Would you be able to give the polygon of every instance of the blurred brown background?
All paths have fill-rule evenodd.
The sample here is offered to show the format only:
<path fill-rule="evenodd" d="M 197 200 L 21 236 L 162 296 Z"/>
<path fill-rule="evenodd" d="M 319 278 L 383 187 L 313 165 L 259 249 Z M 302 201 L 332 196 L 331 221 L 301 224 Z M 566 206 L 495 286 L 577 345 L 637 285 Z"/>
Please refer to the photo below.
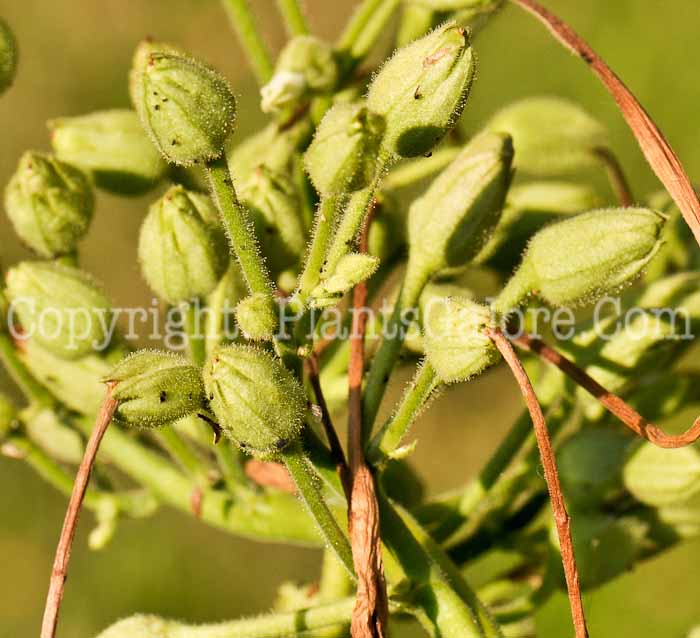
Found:
<path fill-rule="evenodd" d="M 0 184 L 6 184 L 23 149 L 47 149 L 46 119 L 128 104 L 126 78 L 133 46 L 146 34 L 172 41 L 216 65 L 233 82 L 240 99 L 240 136 L 259 124 L 256 90 L 218 0 L 0 0 L 0 13 L 16 31 L 21 47 L 21 67 L 15 87 L 0 100 Z M 309 580 L 317 574 L 317 552 L 250 543 L 213 531 L 181 515 L 164 511 L 154 519 L 123 523 L 114 541 L 101 553 L 88 552 L 85 541 L 91 515 L 85 514 L 77 538 L 59 634 L 71 638 L 91 638 L 114 619 L 140 611 L 199 621 L 214 621 L 267 609 L 278 585 L 284 579 Z M 697 0 L 548 0 L 547 4 L 575 25 L 628 83 L 659 122 L 695 179 L 700 178 L 700 127 L 698 123 L 700 49 L 697 38 L 700 10 Z M 659 187 L 608 96 L 581 64 L 552 41 L 538 24 L 515 8 L 507 8 L 476 41 L 481 67 L 466 119 L 472 130 L 497 107 L 519 96 L 553 92 L 579 101 L 610 127 L 613 143 L 640 196 Z M 0 638 L 37 636 L 53 553 L 66 502 L 20 463 L 0 457 Z M 694 575 L 700 567 L 700 542 L 677 549 L 585 598 L 593 637 L 606 638 L 621 636 L 679 638 L 700 619 Z M 477 470 L 520 407 L 510 382 L 498 373 L 443 395 L 417 427 L 420 443 L 415 460 L 433 491 L 462 483 Z M 103 280 L 116 303 L 134 305 L 150 299 L 137 268 L 135 236 L 149 199 L 122 200 L 100 194 L 96 221 L 84 248 L 84 264 Z M 306 0 L 314 31 L 330 38 L 339 32 L 354 3 L 347 0 Z M 571 634 L 565 597 L 557 596 L 538 617 L 541 638 L 557 638 Z M 271 45 L 278 49 L 284 38 L 272 0 L 252 0 Z M 0 219 L 0 262 L 4 267 L 25 256 L 3 215 Z M 0 389 L 12 391 L 8 380 L 0 375 Z"/>

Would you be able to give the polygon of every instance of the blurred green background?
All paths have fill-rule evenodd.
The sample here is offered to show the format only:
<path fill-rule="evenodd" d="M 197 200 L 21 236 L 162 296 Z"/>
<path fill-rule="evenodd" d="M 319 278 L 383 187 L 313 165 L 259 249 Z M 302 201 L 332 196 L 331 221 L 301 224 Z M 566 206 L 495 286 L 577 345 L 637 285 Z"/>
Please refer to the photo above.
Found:
<path fill-rule="evenodd" d="M 260 123 L 255 87 L 218 1 L 211 0 L 0 0 L 0 13 L 15 29 L 21 46 L 21 67 L 15 87 L 0 100 L 0 183 L 6 184 L 23 149 L 47 149 L 46 119 L 128 104 L 126 78 L 133 47 L 146 35 L 173 41 L 215 65 L 230 78 L 240 99 L 240 136 Z M 314 551 L 255 544 L 213 531 L 184 516 L 166 511 L 152 520 L 124 522 L 112 544 L 99 553 L 88 552 L 85 541 L 92 515 L 83 515 L 72 561 L 59 635 L 74 638 L 90 638 L 115 619 L 139 611 L 199 621 L 212 621 L 267 609 L 282 580 L 311 580 L 317 574 L 318 556 Z M 696 0 L 549 0 L 546 4 L 572 22 L 619 73 L 656 118 L 695 179 L 700 179 L 700 127 L 698 123 L 700 50 L 697 39 L 700 5 Z M 550 92 L 577 100 L 609 126 L 615 147 L 639 196 L 659 187 L 607 94 L 581 64 L 555 44 L 532 19 L 511 6 L 476 39 L 481 68 L 465 121 L 474 130 L 493 110 L 516 97 Z M 21 463 L 0 457 L 0 638 L 37 636 L 53 553 L 66 503 Z M 515 389 L 500 371 L 442 396 L 417 427 L 420 444 L 414 460 L 433 491 L 462 483 L 477 470 L 519 409 Z M 700 543 L 695 542 L 671 552 L 585 598 L 593 637 L 682 638 L 689 627 L 700 621 L 694 580 L 700 566 Z M 100 194 L 97 217 L 84 249 L 84 264 L 104 281 L 116 304 L 139 304 L 151 299 L 137 271 L 135 235 L 149 200 L 122 200 Z M 331 38 L 338 33 L 354 3 L 344 0 L 306 0 L 314 31 Z M 566 599 L 561 595 L 550 602 L 537 619 L 541 638 L 571 635 Z M 274 0 L 252 0 L 271 45 L 278 49 L 285 37 L 274 12 Z M 0 223 L 0 259 L 4 267 L 26 255 L 3 217 Z M 12 391 L 8 380 L 0 375 L 0 389 Z"/>

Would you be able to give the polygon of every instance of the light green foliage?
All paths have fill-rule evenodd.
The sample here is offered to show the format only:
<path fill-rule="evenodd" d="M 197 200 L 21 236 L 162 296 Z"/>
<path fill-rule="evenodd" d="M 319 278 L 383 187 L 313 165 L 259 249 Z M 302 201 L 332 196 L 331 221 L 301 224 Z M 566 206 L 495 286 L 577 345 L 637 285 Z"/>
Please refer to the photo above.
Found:
<path fill-rule="evenodd" d="M 154 188 L 166 172 L 167 165 L 144 131 L 136 113 L 132 110 L 114 109 L 80 116 L 55 119 L 49 122 L 52 146 L 59 159 L 72 164 L 91 174 L 96 184 L 106 190 L 120 194 L 141 194 Z"/>
<path fill-rule="evenodd" d="M 104 378 L 105 382 L 114 384 L 113 396 L 119 403 L 116 414 L 117 419 L 129 425 L 136 426 L 155 427 L 175 421 L 203 407 L 204 401 L 204 387 L 200 370 L 183 358 L 168 353 L 155 351 L 140 351 L 126 358 Z"/>
<path fill-rule="evenodd" d="M 12 84 L 16 74 L 19 54 L 15 37 L 8 24 L 0 16 L 0 95 L 6 91 Z"/>
<path fill-rule="evenodd" d="M 543 176 L 563 174 L 594 165 L 597 161 L 592 151 L 596 148 L 608 145 L 606 129 L 575 103 L 561 98 L 544 96 L 527 98 L 507 106 L 494 115 L 487 126 L 490 130 L 511 134 L 517 151 L 515 165 L 518 170 L 531 175 Z"/>
<path fill-rule="evenodd" d="M 140 230 L 138 251 L 142 272 L 151 289 L 163 300 L 176 304 L 207 295 L 212 292 L 227 268 L 228 260 L 225 237 L 212 202 L 208 196 L 186 190 L 180 186 L 172 186 L 167 193 L 151 206 Z"/>
<path fill-rule="evenodd" d="M 685 501 L 700 491 L 700 453 L 694 446 L 673 450 L 661 449 L 648 442 L 640 444 L 634 449 L 625 463 L 623 475 L 625 486 L 636 499 L 645 504 L 655 507 L 671 505 Z"/>
<path fill-rule="evenodd" d="M 536 294 L 554 306 L 578 305 L 591 303 L 604 294 L 615 292 L 635 279 L 660 249 L 660 236 L 665 219 L 662 215 L 648 209 L 629 208 L 599 210 L 581 214 L 544 228 L 532 238 L 520 266 L 494 304 L 498 312 L 507 312 L 517 306 L 530 294 Z"/>
<path fill-rule="evenodd" d="M 510 183 L 513 148 L 510 136 L 485 133 L 474 138 L 448 167 L 436 178 L 423 196 L 415 200 L 410 209 L 408 219 L 408 227 L 411 267 L 432 275 L 443 269 L 466 264 L 478 254 L 498 222 Z"/>
<path fill-rule="evenodd" d="M 5 193 L 5 208 L 17 234 L 26 244 L 42 257 L 50 258 L 69 253 L 75 249 L 78 242 L 87 232 L 93 215 L 94 199 L 92 188 L 85 174 L 74 166 L 51 156 L 28 151 L 21 157 L 17 170 L 7 186 Z"/>
<path fill-rule="evenodd" d="M 331 45 L 313 36 L 302 35 L 292 38 L 281 52 L 276 65 L 274 74 L 268 83 L 261 88 L 261 107 L 264 113 L 273 113 L 294 108 L 314 94 L 330 91 L 337 82 L 339 74 L 336 60 Z"/>
<path fill-rule="evenodd" d="M 370 182 L 376 169 L 376 158 L 381 137 L 381 119 L 374 115 L 361 103 L 340 103 L 331 108 L 320 123 L 312 142 L 304 155 L 305 167 L 315 187 L 321 195 L 326 196 L 344 193 L 362 188 Z"/>
<path fill-rule="evenodd" d="M 276 302 L 268 295 L 256 293 L 241 300 L 236 307 L 236 320 L 245 337 L 250 340 L 258 341 L 262 340 L 269 341 L 276 335 L 278 326 L 279 308 Z"/>
<path fill-rule="evenodd" d="M 50 262 L 22 262 L 8 271 L 6 278 L 8 298 L 12 303 L 26 336 L 34 339 L 52 353 L 67 359 L 77 359 L 101 347 L 106 347 L 105 338 L 110 321 L 110 304 L 98 285 L 90 275 L 79 269 Z"/>
<path fill-rule="evenodd" d="M 486 328 L 492 326 L 493 319 L 490 309 L 465 298 L 433 297 L 425 306 L 423 322 L 425 350 L 428 362 L 433 366 L 442 382 L 451 383 L 467 380 L 479 374 L 500 360 L 500 356 L 494 344 L 485 333 Z"/>
<path fill-rule="evenodd" d="M 467 32 L 453 23 L 447 23 L 425 37 L 397 51 L 376 76 L 370 86 L 367 98 L 368 108 L 385 119 L 385 132 L 382 147 L 385 152 L 397 157 L 414 157 L 428 152 L 440 141 L 463 111 L 475 73 L 475 62 Z"/>
<path fill-rule="evenodd" d="M 246 451 L 260 456 L 275 456 L 299 437 L 306 409 L 306 401 L 302 388 L 280 361 L 265 351 L 247 346 L 229 345 L 217 349 L 212 355 L 204 371 L 204 376 L 208 399 L 224 433 Z"/>
<path fill-rule="evenodd" d="M 225 79 L 218 73 L 198 62 L 182 56 L 159 52 L 151 52 L 143 59 L 136 59 L 138 65 L 134 69 L 134 81 L 140 83 L 140 87 L 133 91 L 138 100 L 135 105 L 144 126 L 151 136 L 154 143 L 168 161 L 181 166 L 187 166 L 216 159 L 223 154 L 226 141 L 233 132 L 236 116 L 236 105 L 234 96 Z"/>

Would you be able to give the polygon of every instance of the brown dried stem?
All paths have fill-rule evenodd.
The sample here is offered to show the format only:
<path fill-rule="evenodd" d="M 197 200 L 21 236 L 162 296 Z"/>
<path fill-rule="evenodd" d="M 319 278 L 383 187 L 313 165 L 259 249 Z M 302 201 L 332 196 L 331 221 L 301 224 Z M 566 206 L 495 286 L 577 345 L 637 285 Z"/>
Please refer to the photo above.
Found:
<path fill-rule="evenodd" d="M 320 380 L 320 374 L 318 356 L 315 352 L 305 362 L 306 373 L 313 389 L 317 405 L 319 406 L 321 414 L 321 422 L 329 444 L 332 457 L 334 461 L 347 499 L 350 500 L 352 488 L 352 477 L 336 430 L 333 424 L 323 392 Z"/>
<path fill-rule="evenodd" d="M 678 157 L 650 116 L 624 83 L 608 66 L 604 61 L 568 24 L 533 0 L 510 0 L 534 15 L 547 27 L 557 40 L 583 60 L 599 78 L 611 94 L 636 138 L 646 159 L 677 205 L 696 240 L 700 245 L 700 201 Z"/>
<path fill-rule="evenodd" d="M 610 148 L 600 146 L 593 149 L 593 153 L 604 165 L 608 174 L 609 180 L 613 190 L 621 206 L 626 207 L 632 206 L 634 199 L 629 183 L 621 164 L 617 157 Z"/>
<path fill-rule="evenodd" d="M 521 390 L 531 416 L 543 467 L 558 535 L 572 616 L 577 638 L 588 638 L 588 633 L 582 600 L 577 566 L 575 558 L 571 533 L 571 521 L 567 511 L 561 487 L 555 458 L 544 417 L 541 407 L 529 379 L 508 338 L 499 329 L 487 329 L 487 334 L 491 338 L 509 366 Z"/>
<path fill-rule="evenodd" d="M 662 448 L 669 449 L 681 448 L 696 442 L 700 437 L 700 418 L 683 434 L 675 436 L 664 433 L 660 428 L 649 422 L 620 397 L 606 389 L 568 358 L 541 340 L 527 335 L 523 335 L 513 339 L 514 343 L 522 348 L 534 353 L 544 360 L 554 365 L 595 398 L 610 412 L 618 418 L 630 429 L 639 436 Z"/>
<path fill-rule="evenodd" d="M 82 504 L 87 488 L 91 472 L 100 444 L 119 403 L 111 396 L 115 384 L 108 384 L 105 398 L 97 418 L 96 423 L 88 442 L 75 479 L 59 540 L 54 560 L 47 599 L 42 623 L 41 638 L 54 638 L 56 630 L 61 602 L 64 594 L 64 589 L 73 541 Z"/>
<path fill-rule="evenodd" d="M 362 383 L 364 371 L 364 339 L 367 317 L 364 311 L 367 299 L 367 284 L 363 282 L 355 287 L 353 295 L 353 315 L 348 376 L 349 383 L 348 447 L 352 480 L 352 488 L 349 512 L 349 527 L 354 566 L 358 579 L 356 602 L 352 615 L 351 634 L 353 638 L 385 638 L 388 619 L 388 600 L 382 560 L 378 505 L 374 478 L 365 461 L 362 440 Z M 372 216 L 371 210 L 363 230 L 360 248 L 361 252 L 367 252 L 367 238 Z"/>

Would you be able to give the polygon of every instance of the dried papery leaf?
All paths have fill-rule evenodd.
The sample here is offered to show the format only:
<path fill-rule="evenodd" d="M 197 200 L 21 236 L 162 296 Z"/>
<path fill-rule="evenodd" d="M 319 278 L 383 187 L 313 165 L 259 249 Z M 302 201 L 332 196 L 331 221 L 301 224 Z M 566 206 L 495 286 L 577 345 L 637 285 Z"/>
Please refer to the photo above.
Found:
<path fill-rule="evenodd" d="M 671 195 L 681 211 L 686 222 L 691 229 L 699 245 L 700 243 L 700 201 L 678 157 L 648 113 L 622 81 L 599 56 L 568 24 L 533 0 L 510 0 L 534 15 L 545 24 L 557 40 L 583 60 L 599 78 L 614 98 L 621 112 L 635 136 L 649 164 Z"/>

